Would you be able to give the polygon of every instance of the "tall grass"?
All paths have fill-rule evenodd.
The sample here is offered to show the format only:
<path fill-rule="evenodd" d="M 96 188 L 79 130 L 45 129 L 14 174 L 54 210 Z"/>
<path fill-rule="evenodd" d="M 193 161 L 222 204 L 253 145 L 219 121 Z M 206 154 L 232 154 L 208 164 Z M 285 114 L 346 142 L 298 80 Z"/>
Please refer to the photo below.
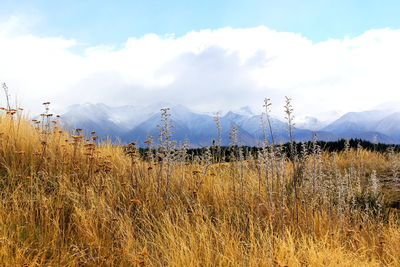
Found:
<path fill-rule="evenodd" d="M 383 266 L 400 266 L 400 231 L 398 211 L 387 208 L 382 177 L 397 178 L 398 154 L 391 152 L 386 154 L 352 149 L 337 153 L 323 153 L 315 141 L 311 147 L 304 146 L 296 157 L 289 156 L 278 146 L 264 145 L 258 156 L 244 159 L 238 147 L 230 163 L 219 162 L 211 150 L 191 162 L 187 161 L 186 152 L 187 144 L 180 147 L 171 140 L 168 110 L 164 110 L 161 140 L 155 155 L 151 149 L 144 159 L 139 157 L 135 142 L 126 147 L 105 143 L 97 144 L 95 133 L 84 137 L 79 129 L 74 135 L 62 131 L 46 108 L 41 120 L 33 124 L 18 111 L 4 111 L 0 118 L 0 266 L 116 266 Z M 147 142 L 149 147 L 157 149 L 157 145 L 150 138 Z"/>

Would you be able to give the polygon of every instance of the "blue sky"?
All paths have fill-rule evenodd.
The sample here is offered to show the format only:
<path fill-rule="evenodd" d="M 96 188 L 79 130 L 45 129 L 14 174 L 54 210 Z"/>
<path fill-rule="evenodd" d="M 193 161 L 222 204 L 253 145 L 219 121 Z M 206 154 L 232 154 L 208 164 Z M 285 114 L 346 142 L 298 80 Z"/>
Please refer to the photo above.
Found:
<path fill-rule="evenodd" d="M 147 33 L 166 34 L 171 33 L 181 36 L 188 32 L 206 29 L 216 29 L 228 26 L 235 28 L 245 28 L 263 25 L 278 31 L 301 33 L 312 41 L 321 41 L 358 35 L 369 29 L 386 28 L 400 28 L 400 20 L 398 16 L 400 9 L 400 1 L 392 0 L 379 1 L 375 0 L 203 0 L 199 1 L 189 0 L 120 0 L 116 1 L 96 0 L 0 0 L 0 17 L 5 18 L 11 15 L 24 15 L 32 20 L 31 32 L 41 36 L 62 36 L 66 38 L 74 38 L 89 44 L 117 44 L 123 42 L 129 37 L 140 37 Z"/>

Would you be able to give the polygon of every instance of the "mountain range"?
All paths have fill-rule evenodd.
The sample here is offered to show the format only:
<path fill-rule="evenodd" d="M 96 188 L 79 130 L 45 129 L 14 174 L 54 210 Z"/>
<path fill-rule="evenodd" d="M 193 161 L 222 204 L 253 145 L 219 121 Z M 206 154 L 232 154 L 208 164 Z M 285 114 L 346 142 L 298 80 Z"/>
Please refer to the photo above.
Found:
<path fill-rule="evenodd" d="M 161 121 L 161 108 L 170 108 L 173 139 L 179 142 L 188 139 L 192 147 L 211 145 L 213 140 L 217 140 L 218 132 L 213 114 L 195 112 L 184 106 L 165 103 L 152 104 L 144 107 L 128 106 L 113 107 L 103 104 L 88 104 L 70 106 L 61 117 L 64 127 L 68 129 L 83 128 L 87 133 L 94 130 L 99 137 L 123 143 L 137 142 L 140 146 L 144 146 L 144 142 L 151 135 L 155 141 L 159 136 Z M 331 122 L 325 122 L 313 117 L 306 117 L 295 125 L 294 136 L 295 141 L 304 141 L 311 140 L 316 133 L 318 140 L 333 141 L 344 138 L 357 138 L 374 142 L 396 144 L 400 143 L 400 112 L 393 109 L 377 109 L 363 112 L 349 112 Z M 267 128 L 262 130 L 261 115 L 253 113 L 250 107 L 244 107 L 238 110 L 226 112 L 220 116 L 222 145 L 227 145 L 231 142 L 230 137 L 231 128 L 234 123 L 238 129 L 238 139 L 240 144 L 253 146 L 261 144 L 265 134 L 270 142 L 272 139 Z M 270 117 L 275 142 L 282 143 L 289 141 L 287 123 L 275 117 Z"/>

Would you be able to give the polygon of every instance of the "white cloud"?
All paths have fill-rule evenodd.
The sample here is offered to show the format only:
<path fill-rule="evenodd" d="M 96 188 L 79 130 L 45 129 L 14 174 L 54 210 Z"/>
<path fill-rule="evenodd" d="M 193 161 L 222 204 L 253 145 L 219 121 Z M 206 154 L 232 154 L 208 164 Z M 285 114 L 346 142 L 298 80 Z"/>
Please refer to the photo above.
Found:
<path fill-rule="evenodd" d="M 101 45 L 86 48 L 82 53 L 74 52 L 79 40 L 69 40 L 59 37 L 45 38 L 26 34 L 10 35 L 18 25 L 18 20 L 14 18 L 0 25 L 0 81 L 7 82 L 12 92 L 16 92 L 23 105 L 34 110 L 45 100 L 50 100 L 59 106 L 88 102 L 102 102 L 113 105 L 131 104 L 139 105 L 161 101 L 175 102 L 205 111 L 235 108 L 245 105 L 261 108 L 263 97 L 272 98 L 276 113 L 282 109 L 283 96 L 287 95 L 293 97 L 295 110 L 300 115 L 307 114 L 314 115 L 332 110 L 353 111 L 367 109 L 387 101 L 400 100 L 400 81 L 398 72 L 400 63 L 400 30 L 382 29 L 368 31 L 358 37 L 314 43 L 299 34 L 275 31 L 264 27 L 241 29 L 226 28 L 189 33 L 179 38 L 172 35 L 160 36 L 151 34 L 138 38 L 130 38 L 119 48 Z"/>

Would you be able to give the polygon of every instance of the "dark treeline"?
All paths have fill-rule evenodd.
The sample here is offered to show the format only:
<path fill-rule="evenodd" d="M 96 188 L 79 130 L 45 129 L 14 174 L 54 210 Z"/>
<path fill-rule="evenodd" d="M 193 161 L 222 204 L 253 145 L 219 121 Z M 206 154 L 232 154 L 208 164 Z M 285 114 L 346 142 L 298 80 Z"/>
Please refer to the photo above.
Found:
<path fill-rule="evenodd" d="M 215 161 L 222 161 L 227 162 L 241 158 L 246 159 L 252 157 L 257 159 L 258 152 L 263 148 L 258 146 L 240 146 L 241 155 L 240 155 L 238 146 L 211 146 L 207 147 L 191 148 L 187 149 L 187 159 L 192 160 L 203 157 L 206 153 L 210 153 Z M 381 153 L 387 152 L 391 147 L 396 152 L 400 152 L 400 145 L 378 144 L 371 143 L 371 142 L 359 139 L 353 139 L 347 140 L 342 139 L 342 140 L 328 142 L 322 141 L 317 141 L 315 142 L 322 151 L 331 152 L 338 152 L 343 151 L 346 149 L 355 149 L 360 148 Z M 293 147 L 297 155 L 301 156 L 301 151 L 304 151 L 304 148 L 310 152 L 313 148 L 315 144 L 311 141 L 301 143 L 295 142 Z M 290 143 L 286 143 L 279 146 L 283 153 L 287 153 L 288 157 L 290 156 Z M 148 154 L 148 149 L 144 148 L 139 148 L 140 155 L 145 159 Z"/>

